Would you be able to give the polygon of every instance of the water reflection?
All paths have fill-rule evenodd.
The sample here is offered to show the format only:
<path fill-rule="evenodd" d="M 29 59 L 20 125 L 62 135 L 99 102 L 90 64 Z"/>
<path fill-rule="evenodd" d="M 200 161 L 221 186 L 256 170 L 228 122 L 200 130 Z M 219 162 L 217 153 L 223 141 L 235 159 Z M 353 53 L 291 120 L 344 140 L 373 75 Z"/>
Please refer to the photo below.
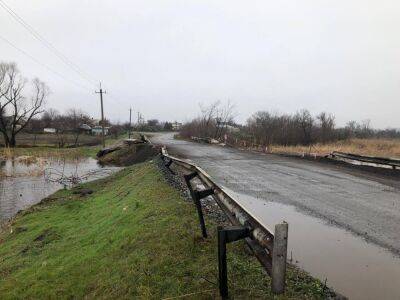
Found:
<path fill-rule="evenodd" d="M 266 201 L 226 189 L 245 207 L 250 211 L 257 212 L 260 222 L 272 229 L 275 224 L 285 221 L 289 223 L 288 246 L 288 258 L 292 257 L 292 262 L 309 272 L 323 281 L 327 278 L 327 284 L 351 299 L 400 299 L 400 258 L 380 247 L 367 242 L 362 238 L 342 229 L 328 224 L 322 220 L 302 213 L 294 207 L 274 202 Z"/>
<path fill-rule="evenodd" d="M 88 181 L 109 175 L 109 172 L 99 172 L 104 169 L 92 158 L 82 158 L 75 160 L 64 160 L 48 158 L 45 159 L 37 158 L 20 157 L 15 159 L 9 159 L 4 161 L 0 161 L 0 222 L 4 222 L 13 216 L 20 210 L 25 209 L 34 204 L 38 203 L 42 199 L 53 193 L 65 185 L 70 183 L 69 179 L 77 178 L 83 181 Z M 121 168 L 113 167 L 106 167 L 111 173 Z"/>

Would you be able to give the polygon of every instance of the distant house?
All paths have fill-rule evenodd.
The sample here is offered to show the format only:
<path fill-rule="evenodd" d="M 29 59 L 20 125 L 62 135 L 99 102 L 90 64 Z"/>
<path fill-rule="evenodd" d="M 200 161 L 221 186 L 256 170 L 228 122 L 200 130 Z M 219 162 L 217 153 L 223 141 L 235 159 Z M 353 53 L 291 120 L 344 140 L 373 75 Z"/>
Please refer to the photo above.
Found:
<path fill-rule="evenodd" d="M 176 121 L 172 123 L 172 130 L 177 131 L 181 129 L 182 125 L 182 123 L 176 122 Z"/>
<path fill-rule="evenodd" d="M 102 126 L 95 126 L 91 129 L 91 133 L 94 135 L 102 135 Z M 109 134 L 109 128 L 111 127 L 104 127 L 104 134 L 107 135 Z"/>
<path fill-rule="evenodd" d="M 232 133 L 235 132 L 239 132 L 239 127 L 231 125 L 230 123 L 226 122 L 219 122 L 218 120 L 217 125 L 217 127 L 220 128 L 226 129 L 227 131 Z"/>
<path fill-rule="evenodd" d="M 49 133 L 53 134 L 57 133 L 57 132 L 56 128 L 44 128 L 43 131 L 45 133 Z"/>
<path fill-rule="evenodd" d="M 87 134 L 91 134 L 92 132 L 92 128 L 87 124 L 81 124 L 79 127 L 79 129 L 80 131 L 85 133 Z"/>
<path fill-rule="evenodd" d="M 238 127 L 230 125 L 227 125 L 226 128 L 228 131 L 228 132 L 232 132 L 236 133 L 240 131 L 240 129 Z"/>

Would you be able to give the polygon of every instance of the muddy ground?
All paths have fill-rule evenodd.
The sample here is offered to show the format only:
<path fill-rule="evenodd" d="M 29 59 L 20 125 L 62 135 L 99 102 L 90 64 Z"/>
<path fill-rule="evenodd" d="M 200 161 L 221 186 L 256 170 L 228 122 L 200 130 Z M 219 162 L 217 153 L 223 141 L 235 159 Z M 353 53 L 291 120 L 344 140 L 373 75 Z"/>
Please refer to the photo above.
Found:
<path fill-rule="evenodd" d="M 124 166 L 128 166 L 137 163 L 143 162 L 153 157 L 159 153 L 160 149 L 153 145 L 144 143 L 142 144 L 133 144 L 129 146 L 125 145 L 121 146 L 118 146 L 116 150 L 99 157 L 98 156 L 98 160 L 101 164 L 105 165 Z"/>

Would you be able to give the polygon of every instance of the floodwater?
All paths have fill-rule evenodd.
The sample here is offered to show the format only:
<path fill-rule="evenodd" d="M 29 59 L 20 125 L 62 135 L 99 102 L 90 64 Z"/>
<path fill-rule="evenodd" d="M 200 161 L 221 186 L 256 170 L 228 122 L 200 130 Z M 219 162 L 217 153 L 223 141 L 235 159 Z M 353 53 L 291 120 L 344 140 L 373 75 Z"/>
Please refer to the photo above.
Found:
<path fill-rule="evenodd" d="M 289 223 L 288 246 L 288 257 L 289 261 L 312 274 L 323 282 L 326 280 L 328 286 L 334 287 L 336 291 L 346 296 L 350 299 L 400 299 L 400 258 L 389 251 L 373 244 L 366 242 L 363 238 L 345 230 L 329 224 L 320 219 L 299 212 L 295 207 L 275 202 L 271 202 L 234 192 L 227 189 L 246 209 L 259 212 L 260 221 L 269 228 L 273 230 L 275 224 L 285 221 Z"/>
<path fill-rule="evenodd" d="M 19 211 L 27 208 L 39 202 L 46 197 L 65 186 L 70 185 L 71 180 L 84 182 L 107 176 L 121 168 L 111 167 L 104 168 L 98 164 L 96 160 L 92 158 L 81 158 L 74 160 L 63 160 L 52 158 L 40 159 L 35 159 L 32 163 L 28 160 L 21 160 L 17 158 L 13 160 L 0 161 L 0 223 L 6 221 L 15 215 Z"/>

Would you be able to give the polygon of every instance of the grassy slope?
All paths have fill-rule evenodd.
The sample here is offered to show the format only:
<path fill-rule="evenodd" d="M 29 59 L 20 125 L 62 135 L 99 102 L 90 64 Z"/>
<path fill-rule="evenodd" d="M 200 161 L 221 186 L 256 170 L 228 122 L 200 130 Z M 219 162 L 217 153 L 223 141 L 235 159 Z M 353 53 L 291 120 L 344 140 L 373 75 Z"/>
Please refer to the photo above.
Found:
<path fill-rule="evenodd" d="M 213 230 L 210 238 L 204 242 L 200 236 L 196 213 L 192 204 L 182 199 L 176 190 L 169 186 L 153 163 L 143 163 L 123 170 L 106 179 L 83 185 L 96 191 L 90 196 L 80 197 L 67 190 L 61 190 L 42 203 L 17 216 L 13 223 L 0 234 L 0 298 L 81 298 L 85 296 L 91 298 L 155 298 L 170 297 L 197 292 L 196 297 L 212 298 L 217 287 L 216 239 Z M 259 264 L 253 257 L 246 254 L 242 243 L 238 242 L 228 247 L 231 293 L 237 296 L 261 296 L 269 298 L 269 278 L 264 275 Z M 288 279 L 289 290 L 284 298 L 317 298 L 321 296 L 322 284 L 299 271 L 290 268 Z M 207 219 L 209 230 L 216 227 L 211 220 Z"/>

